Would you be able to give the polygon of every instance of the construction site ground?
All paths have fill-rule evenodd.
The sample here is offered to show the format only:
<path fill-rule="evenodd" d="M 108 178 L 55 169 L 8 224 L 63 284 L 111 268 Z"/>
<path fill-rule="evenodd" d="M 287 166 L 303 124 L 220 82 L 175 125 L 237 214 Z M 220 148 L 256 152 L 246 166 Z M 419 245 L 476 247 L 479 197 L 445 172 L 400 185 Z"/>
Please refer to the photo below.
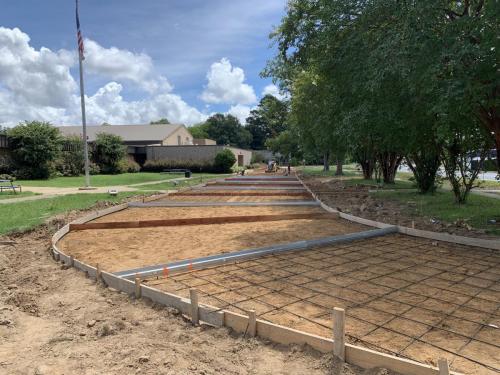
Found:
<path fill-rule="evenodd" d="M 256 310 L 258 318 L 325 337 L 332 337 L 331 312 L 334 306 L 346 309 L 346 333 L 349 342 L 383 352 L 434 365 L 439 357 L 448 358 L 453 370 L 469 374 L 494 374 L 500 371 L 500 253 L 491 250 L 393 234 L 374 238 L 298 251 L 280 253 L 184 273 L 146 279 L 145 284 L 186 297 L 190 288 L 199 289 L 201 303 L 245 314 L 251 309 Z M 156 204 L 197 204 L 314 202 L 306 190 L 267 190 L 269 175 L 263 175 L 262 189 L 241 189 L 245 182 L 220 181 L 216 189 L 198 187 L 190 191 L 162 197 L 139 208 L 132 207 L 97 219 L 90 223 L 260 215 L 317 214 L 318 218 L 236 223 L 117 229 L 89 229 L 72 231 L 58 243 L 60 250 L 90 265 L 98 265 L 104 270 L 113 272 L 247 249 L 375 229 L 338 218 L 327 212 L 317 206 L 258 206 L 152 207 Z M 28 301 L 26 308 L 20 307 L 23 315 L 36 316 L 39 307 L 30 312 L 30 301 L 48 298 L 42 304 L 58 311 L 64 324 L 71 328 L 71 319 L 62 313 L 68 308 L 84 327 L 89 315 L 80 316 L 78 311 L 91 309 L 84 297 L 70 303 L 65 299 L 59 307 L 57 290 L 75 296 L 73 289 L 85 290 L 92 303 L 101 296 L 105 301 L 98 306 L 109 306 L 110 318 L 92 320 L 95 333 L 81 336 L 57 340 L 55 346 L 71 345 L 82 340 L 104 340 L 120 335 L 144 344 L 141 348 L 153 348 L 161 335 L 153 330 L 167 324 L 161 319 L 174 320 L 171 310 L 148 311 L 142 302 L 132 302 L 128 297 L 94 286 L 73 270 L 58 271 L 43 250 L 31 255 L 35 264 L 44 263 L 42 270 L 51 269 L 54 275 L 41 295 L 38 289 L 41 282 L 37 275 L 25 280 L 37 292 L 19 296 L 19 284 L 2 295 L 7 306 L 23 306 L 23 297 Z M 347 366 L 341 369 L 329 358 L 297 349 L 276 351 L 257 342 L 219 336 L 221 331 L 191 328 L 177 320 L 175 332 L 166 331 L 166 350 L 171 350 L 176 334 L 185 335 L 185 353 L 178 353 L 184 360 L 186 352 L 217 347 L 210 356 L 219 353 L 219 345 L 209 345 L 215 339 L 223 349 L 225 342 L 241 342 L 244 347 L 241 351 L 250 356 L 265 352 L 269 357 L 253 357 L 251 368 L 238 361 L 237 350 L 233 369 L 221 373 L 314 373 L 357 374 L 364 371 Z M 128 348 L 118 355 L 114 340 L 107 348 L 116 355 L 108 357 L 117 373 L 125 368 L 118 358 L 137 356 L 132 342 L 122 343 Z M 154 369 L 162 368 L 152 350 L 143 350 L 148 359 L 137 359 L 132 367 L 143 373 L 154 363 Z M 141 318 L 119 317 L 111 313 L 113 304 L 128 311 L 139 308 Z M 16 274 L 4 269 L 0 274 L 23 284 L 25 271 Z M 185 373 L 218 373 L 208 362 L 193 370 Z M 131 321 L 141 321 L 142 317 L 152 323 L 135 326 Z M 39 245 L 43 243 L 42 236 L 28 239 Z M 246 195 L 258 191 L 277 195 Z M 0 313 L 20 313 L 9 307 Z M 289 196 L 290 192 L 299 192 L 305 196 Z M 182 373 L 168 368 L 165 373 Z M 58 286 L 65 275 L 64 288 Z M 213 195 L 214 191 L 231 195 Z M 100 334 L 100 329 L 114 334 Z M 230 358 L 220 354 L 220 361 Z M 149 334 L 153 337 L 152 342 L 146 341 Z M 15 346 L 7 348 L 12 354 Z M 257 180 L 246 185 L 256 185 Z"/>

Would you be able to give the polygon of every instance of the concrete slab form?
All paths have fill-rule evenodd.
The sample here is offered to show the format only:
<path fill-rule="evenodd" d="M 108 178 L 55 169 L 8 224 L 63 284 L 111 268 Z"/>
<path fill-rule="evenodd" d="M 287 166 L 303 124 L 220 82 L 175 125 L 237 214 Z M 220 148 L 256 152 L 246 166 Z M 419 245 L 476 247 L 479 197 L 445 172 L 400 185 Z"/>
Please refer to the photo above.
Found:
<path fill-rule="evenodd" d="M 216 255 L 151 266 L 122 271 L 113 273 L 117 276 L 130 279 L 137 277 L 146 278 L 144 277 L 163 276 L 195 269 L 199 270 L 219 264 L 226 264 L 244 259 L 249 259 L 263 256 L 269 254 L 274 254 L 293 251 L 304 250 L 309 248 L 325 246 L 340 243 L 345 243 L 362 239 L 373 238 L 396 232 L 396 228 L 385 228 L 337 236 L 333 236 L 312 240 L 299 241 L 285 244 L 245 250 L 235 252 L 219 254 Z"/>
<path fill-rule="evenodd" d="M 308 201 L 282 201 L 260 202 L 183 202 L 161 201 L 155 201 L 146 203 L 138 202 L 132 202 L 128 203 L 128 207 L 140 207 L 144 208 L 153 207 L 199 207 L 222 206 L 237 206 L 241 207 L 248 206 L 246 207 L 259 206 L 320 206 L 320 203 L 310 200 Z"/>
<path fill-rule="evenodd" d="M 276 190 L 281 190 L 285 191 L 289 190 L 293 190 L 306 191 L 302 186 L 279 186 L 281 187 L 265 185 L 267 186 L 249 186 L 227 185 L 210 185 L 198 190 L 209 191 L 215 190 L 217 191 L 222 190 L 220 191 L 231 190 L 257 190 L 261 191 Z"/>
<path fill-rule="evenodd" d="M 219 224 L 238 223 L 261 222 L 269 222 L 287 220 L 303 219 L 330 220 L 339 218 L 330 214 L 307 213 L 305 214 L 292 214 L 270 215 L 237 216 L 205 217 L 178 219 L 150 220 L 124 221 L 99 222 L 76 224 L 69 224 L 70 231 L 76 231 L 96 229 L 108 229 L 131 228 L 164 227 L 194 225 L 206 225 Z"/>
<path fill-rule="evenodd" d="M 498 300 L 500 274 L 496 271 L 500 266 L 499 262 L 490 260 L 492 253 L 475 262 L 467 258 L 459 265 L 460 258 L 449 257 L 450 252 L 461 250 L 457 244 L 447 248 L 445 243 L 420 239 L 418 237 L 430 238 L 440 241 L 442 234 L 404 229 L 340 213 L 318 201 L 230 202 L 195 202 L 155 201 L 141 204 L 159 203 L 158 207 L 294 205 L 299 204 L 319 206 L 348 220 L 380 228 L 393 233 L 396 229 L 416 237 L 411 240 L 405 236 L 402 249 L 396 249 L 390 243 L 391 234 L 374 238 L 361 251 L 367 251 L 367 257 L 361 258 L 359 252 L 345 250 L 362 241 L 339 243 L 334 246 L 318 244 L 304 250 L 286 251 L 233 260 L 196 268 L 191 262 L 171 272 L 154 275 L 158 280 L 144 281 L 148 284 L 158 283 L 159 289 L 139 284 L 139 291 L 146 291 L 145 296 L 166 305 L 175 307 L 187 314 L 191 311 L 189 300 L 183 298 L 183 288 L 175 289 L 175 293 L 165 293 L 163 282 L 181 283 L 187 288 L 194 276 L 196 287 L 201 290 L 207 285 L 227 289 L 222 305 L 215 299 L 204 301 L 206 297 L 213 297 L 214 291 L 201 291 L 199 316 L 210 320 L 212 325 L 229 327 L 246 335 L 250 322 L 246 312 L 271 304 L 276 306 L 256 320 L 256 335 L 283 344 L 308 344 L 320 351 L 329 352 L 333 351 L 333 341 L 319 335 L 305 332 L 308 324 L 316 323 L 331 335 L 331 325 L 325 317 L 331 315 L 331 307 L 342 307 L 342 302 L 349 304 L 347 329 L 358 329 L 351 337 L 355 342 L 345 346 L 346 362 L 368 368 L 377 366 L 407 374 L 422 375 L 439 374 L 438 367 L 400 357 L 410 357 L 425 362 L 440 356 L 449 356 L 454 367 L 465 366 L 467 373 L 498 373 L 499 367 L 495 359 L 499 352 L 496 337 L 500 323 Z M 56 258 L 83 270 L 92 277 L 105 279 L 130 294 L 137 290 L 137 284 L 116 275 L 102 272 L 60 252 L 55 243 L 69 232 L 67 225 L 53 237 L 53 253 Z M 237 296 L 243 295 L 244 281 L 250 284 L 245 287 L 270 289 L 268 300 L 260 301 L 260 295 L 247 295 L 261 304 L 253 307 Z M 426 241 L 431 247 L 420 260 L 426 265 L 406 263 L 404 268 L 395 267 L 396 262 L 404 262 L 413 256 L 421 257 L 420 252 L 407 244 L 413 241 Z M 463 237 L 445 235 L 444 241 L 471 246 L 474 240 Z M 289 318 L 300 312 L 316 314 L 300 321 L 297 331 Z M 281 301 L 283 290 L 278 284 L 285 280 L 292 282 L 287 296 L 295 301 Z M 485 240 L 479 244 L 484 250 L 500 248 L 500 244 Z M 388 242 L 375 254 L 370 254 L 372 241 Z M 252 279 L 236 281 L 240 272 L 250 271 Z M 324 316 L 315 313 L 318 304 L 327 302 L 322 307 L 326 312 Z M 399 319 L 412 322 L 412 326 L 405 332 Z M 333 256 L 319 257 L 331 248 L 338 252 Z M 271 322 L 274 313 L 287 327 Z M 363 293 L 377 297 L 372 300 L 363 300 Z M 444 314 L 446 319 L 436 321 L 435 313 Z M 383 313 L 396 315 L 387 321 L 383 320 Z M 205 284 L 206 279 L 218 275 L 219 279 Z M 396 258 L 395 251 L 406 251 L 403 257 Z M 301 295 L 295 287 L 306 293 L 318 293 L 312 296 Z M 415 274 L 418 278 L 406 281 L 404 277 Z M 384 259 L 385 263 L 376 263 L 373 256 Z M 430 343 L 433 351 L 427 351 L 423 345 Z M 387 349 L 388 344 L 398 346 L 397 350 Z M 463 254 L 470 255 L 470 248 L 464 247 Z M 295 265 L 286 264 L 290 257 L 294 259 Z M 381 300 L 390 305 L 381 308 Z M 383 287 L 391 289 L 391 293 L 383 291 Z M 421 293 L 426 299 L 421 301 L 418 297 Z M 428 328 L 423 334 L 421 324 Z M 476 314 L 486 313 L 487 319 Z M 362 274 L 365 269 L 373 275 Z M 417 272 L 409 267 L 420 267 Z M 428 273 L 429 268 L 439 273 Z M 367 337 L 356 337 L 356 332 Z M 355 324 L 349 324 L 349 318 L 354 320 Z M 384 266 L 388 274 L 381 273 Z M 402 285 L 390 285 L 391 281 Z M 240 265 L 247 264 L 251 270 Z M 268 176 L 253 176 L 260 179 Z M 404 312 L 401 305 L 408 307 Z M 85 217 L 78 222 L 85 223 Z M 438 258 L 429 259 L 432 254 Z M 325 289 L 330 284 L 332 289 Z"/>

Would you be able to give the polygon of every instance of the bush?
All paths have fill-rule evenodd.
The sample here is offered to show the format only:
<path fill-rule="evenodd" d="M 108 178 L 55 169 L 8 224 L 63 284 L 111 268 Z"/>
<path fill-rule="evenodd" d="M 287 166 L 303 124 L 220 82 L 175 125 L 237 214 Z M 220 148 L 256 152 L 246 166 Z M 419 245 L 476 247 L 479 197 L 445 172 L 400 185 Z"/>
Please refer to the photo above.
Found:
<path fill-rule="evenodd" d="M 56 168 L 59 173 L 63 176 L 77 176 L 81 175 L 84 171 L 84 162 L 83 143 L 81 138 L 77 136 L 70 136 L 63 139 L 63 150 L 60 157 L 56 163 Z"/>
<path fill-rule="evenodd" d="M 93 162 L 98 165 L 102 173 L 109 174 L 115 174 L 120 173 L 120 162 L 126 155 L 126 151 L 121 137 L 112 134 L 102 133 L 97 134 L 97 135 L 92 154 Z"/>
<path fill-rule="evenodd" d="M 12 175 L 4 173 L 5 174 L 0 174 L 0 180 L 8 180 L 15 181 L 16 179 L 16 177 Z"/>
<path fill-rule="evenodd" d="M 220 173 L 226 173 L 231 172 L 231 169 L 236 162 L 236 158 L 231 150 L 227 149 L 224 149 L 217 154 L 214 161 L 214 166 L 216 171 Z"/>
<path fill-rule="evenodd" d="M 8 153 L 2 153 L 0 150 L 0 174 L 6 174 L 11 173 L 14 169 L 14 165 L 12 159 Z"/>
<path fill-rule="evenodd" d="M 118 166 L 119 170 L 119 173 L 135 173 L 139 172 L 141 168 L 139 164 L 133 160 L 127 157 L 125 157 L 120 161 Z"/>
<path fill-rule="evenodd" d="M 12 158 L 16 169 L 15 173 L 17 177 L 27 179 L 48 179 L 55 171 L 54 164 L 61 151 L 61 136 L 59 130 L 48 123 L 34 121 L 20 124 L 7 132 L 12 153 Z"/>
<path fill-rule="evenodd" d="M 96 163 L 90 162 L 89 165 L 89 174 L 92 175 L 97 175 L 101 173 L 101 171 L 100 167 Z"/>
<path fill-rule="evenodd" d="M 180 160 L 147 160 L 142 168 L 143 171 L 152 172 L 161 172 L 167 169 L 188 169 L 194 172 L 215 172 L 214 163 L 196 161 L 188 160 L 184 161 Z"/>

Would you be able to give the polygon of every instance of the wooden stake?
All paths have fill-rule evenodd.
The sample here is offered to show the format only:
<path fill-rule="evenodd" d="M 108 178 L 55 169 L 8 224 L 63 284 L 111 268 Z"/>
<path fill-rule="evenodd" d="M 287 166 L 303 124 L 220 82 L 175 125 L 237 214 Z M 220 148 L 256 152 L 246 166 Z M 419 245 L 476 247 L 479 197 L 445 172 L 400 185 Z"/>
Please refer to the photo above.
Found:
<path fill-rule="evenodd" d="M 340 308 L 333 308 L 333 325 L 334 347 L 334 355 L 341 359 L 343 362 L 345 359 L 345 310 Z"/>
<path fill-rule="evenodd" d="M 141 279 L 138 277 L 136 277 L 135 280 L 135 298 L 137 299 L 141 298 Z"/>
<path fill-rule="evenodd" d="M 96 264 L 96 282 L 99 282 L 101 278 L 101 272 L 99 264 Z"/>
<path fill-rule="evenodd" d="M 198 296 L 198 292 L 196 289 L 192 288 L 189 292 L 190 292 L 191 308 L 191 316 L 193 325 L 198 325 L 199 323 L 199 313 Z"/>
<path fill-rule="evenodd" d="M 74 267 L 74 257 L 72 256 L 70 256 L 70 266 L 73 267 Z"/>
<path fill-rule="evenodd" d="M 450 373 L 448 361 L 446 358 L 440 358 L 438 361 L 439 375 L 450 375 Z"/>
<path fill-rule="evenodd" d="M 255 310 L 249 310 L 248 313 L 248 320 L 249 318 L 248 325 L 248 333 L 250 337 L 255 337 L 256 335 L 256 314 Z"/>
<path fill-rule="evenodd" d="M 411 228 L 414 229 L 415 229 L 415 221 L 412 220 L 411 224 Z"/>

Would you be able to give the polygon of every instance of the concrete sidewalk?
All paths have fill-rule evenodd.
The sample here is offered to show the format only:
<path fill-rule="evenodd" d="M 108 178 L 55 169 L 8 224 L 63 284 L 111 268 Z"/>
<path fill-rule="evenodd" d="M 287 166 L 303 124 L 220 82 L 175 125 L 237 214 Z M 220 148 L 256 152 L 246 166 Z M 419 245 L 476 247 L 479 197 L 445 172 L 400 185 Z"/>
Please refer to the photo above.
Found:
<path fill-rule="evenodd" d="M 0 200 L 0 204 L 7 204 L 53 198 L 60 196 L 74 194 L 85 194 L 108 193 L 109 190 L 114 190 L 121 192 L 140 191 L 140 189 L 135 188 L 136 186 L 153 185 L 168 182 L 189 180 L 186 177 L 169 179 L 125 185 L 112 186 L 98 187 L 92 190 L 80 190 L 76 187 L 69 188 L 53 187 L 25 187 L 22 189 L 43 195 L 38 195 Z"/>

